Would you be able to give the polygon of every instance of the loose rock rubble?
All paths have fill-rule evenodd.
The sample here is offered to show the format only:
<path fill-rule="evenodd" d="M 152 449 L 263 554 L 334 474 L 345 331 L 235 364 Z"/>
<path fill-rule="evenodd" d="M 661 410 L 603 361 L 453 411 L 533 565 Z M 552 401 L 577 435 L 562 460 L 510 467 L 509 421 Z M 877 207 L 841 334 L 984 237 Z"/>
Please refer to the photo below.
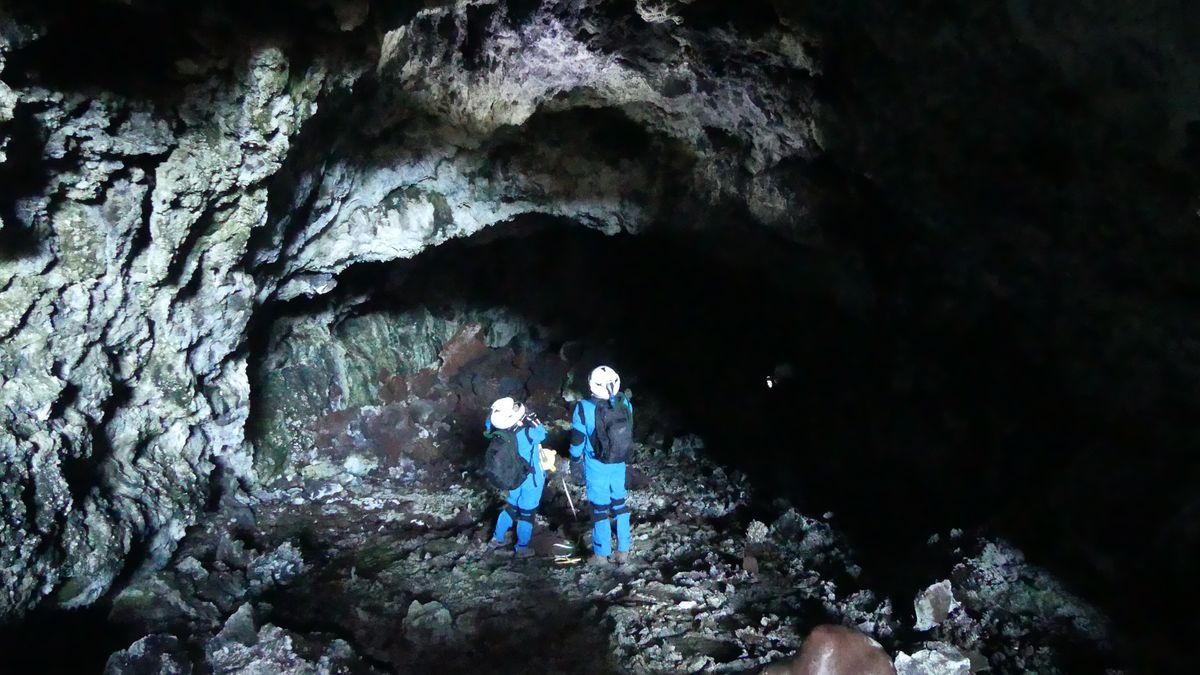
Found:
<path fill-rule="evenodd" d="M 940 649 L 922 649 L 911 656 L 901 651 L 896 657 L 895 664 L 898 675 L 967 675 L 972 672 L 970 659 L 953 648 L 946 645 L 939 645 Z"/>
<path fill-rule="evenodd" d="M 917 619 L 915 629 L 919 631 L 929 630 L 945 621 L 951 613 L 961 606 L 953 596 L 950 581 L 943 581 L 931 586 L 920 594 L 915 603 L 915 607 Z"/>
<path fill-rule="evenodd" d="M 239 495 L 186 536 L 171 567 L 132 585 L 115 600 L 113 620 L 155 631 L 109 661 L 109 674 L 132 673 L 149 663 L 216 672 L 461 672 L 485 662 L 498 673 L 534 668 L 565 672 L 751 672 L 796 652 L 811 627 L 825 623 L 847 624 L 880 641 L 895 655 L 898 673 L 929 675 L 974 672 L 990 662 L 993 672 L 1019 672 L 1022 666 L 1055 673 L 1047 611 L 1054 602 L 1059 616 L 1095 619 L 1022 563 L 1012 550 L 993 543 L 954 570 L 956 582 L 938 583 L 920 595 L 950 600 L 958 587 L 964 600 L 929 631 L 912 641 L 889 601 L 856 582 L 861 574 L 846 544 L 828 524 L 788 508 L 766 523 L 746 516 L 751 494 L 742 475 L 728 474 L 704 458 L 641 445 L 638 470 L 646 481 L 630 494 L 635 516 L 633 558 L 628 565 L 599 568 L 556 562 L 556 554 L 586 555 L 590 527 L 572 516 L 559 483 L 549 484 L 532 546 L 540 555 L 521 561 L 488 545 L 498 497 L 471 475 L 449 485 L 440 482 L 445 473 L 422 470 L 400 478 L 376 469 L 361 477 L 346 470 L 326 480 L 342 488 L 303 496 L 300 486 Z M 757 563 L 753 573 L 744 564 L 751 555 Z M 567 484 L 582 501 L 582 489 Z"/>
<path fill-rule="evenodd" d="M 425 318 L 427 330 L 362 345 L 362 336 L 387 331 L 379 319 L 361 319 L 339 337 L 310 331 L 308 342 L 294 338 L 274 366 L 279 388 L 304 381 L 299 368 L 316 354 L 342 353 L 338 388 L 352 397 L 382 398 L 381 404 L 356 406 L 311 396 L 287 433 L 306 449 L 277 464 L 279 475 L 268 487 L 249 487 L 226 475 L 218 504 L 186 535 L 167 568 L 135 580 L 113 600 L 111 621 L 147 636 L 109 659 L 110 675 L 144 672 L 144 668 L 204 672 L 465 672 L 485 664 L 496 672 L 751 672 L 796 653 L 812 627 L 828 623 L 850 627 L 882 643 L 903 675 L 955 675 L 989 666 L 996 672 L 1057 672 L 1056 638 L 1072 637 L 1102 643 L 1104 621 L 1004 544 L 984 541 L 945 578 L 916 595 L 913 623 L 875 590 L 828 514 L 818 520 L 781 500 L 768 510 L 755 502 L 746 476 L 713 463 L 695 434 L 664 435 L 656 418 L 669 414 L 651 402 L 638 408 L 638 442 L 628 478 L 634 523 L 631 562 L 598 568 L 580 564 L 591 553 L 585 491 L 570 480 L 564 454 L 549 475 L 531 546 L 537 556 L 520 560 L 489 542 L 501 495 L 482 482 L 475 457 L 463 446 L 487 399 L 513 391 L 533 402 L 554 429 L 546 445 L 565 452 L 571 385 L 580 369 L 581 349 L 542 349 L 530 329 L 495 313 L 460 326 Z M 362 420 L 396 413 L 396 428 L 372 427 Z M 375 360 L 366 365 L 347 355 L 355 343 Z M 360 432 L 310 433 L 331 423 Z M 394 357 L 393 345 L 403 344 L 403 359 Z M 961 535 L 945 545 L 963 546 Z"/>
<path fill-rule="evenodd" d="M 974 672 L 990 667 L 993 672 L 1057 672 L 1065 667 L 1064 654 L 1079 650 L 1079 645 L 1090 645 L 1093 652 L 1102 651 L 1109 640 L 1109 623 L 1104 616 L 1065 590 L 1048 573 L 1026 562 L 1022 554 L 1006 542 L 978 539 L 973 546 L 976 552 L 954 567 L 948 578 L 919 593 L 914 603 L 917 620 L 914 628 L 927 636 L 922 648 L 904 659 L 914 673 L 943 673 Z M 1095 667 L 1094 661 L 1085 660 L 1082 664 Z"/>
<path fill-rule="evenodd" d="M 171 675 L 186 675 L 195 672 L 262 674 L 291 673 L 306 675 L 374 673 L 380 672 L 362 661 L 345 641 L 334 638 L 323 639 L 315 635 L 302 635 L 268 624 L 258 629 L 251 606 L 247 604 L 230 617 L 220 632 L 204 646 L 204 660 L 194 665 L 175 636 L 160 634 L 150 635 L 110 658 L 105 670 L 106 675 L 140 674 Z"/>

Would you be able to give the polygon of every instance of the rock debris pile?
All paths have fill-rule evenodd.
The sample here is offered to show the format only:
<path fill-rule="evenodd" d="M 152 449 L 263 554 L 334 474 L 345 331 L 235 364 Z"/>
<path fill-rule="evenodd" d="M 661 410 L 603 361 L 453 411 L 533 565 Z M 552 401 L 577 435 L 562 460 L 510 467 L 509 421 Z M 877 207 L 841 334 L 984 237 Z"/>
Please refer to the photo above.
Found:
<path fill-rule="evenodd" d="M 754 507 L 747 479 L 708 460 L 700 438 L 685 436 L 644 438 L 629 476 L 635 539 L 631 563 L 596 568 L 580 563 L 589 553 L 590 524 L 572 512 L 565 491 L 582 514 L 587 512 L 584 493 L 561 471 L 550 474 L 532 545 L 538 556 L 520 560 L 488 543 L 499 496 L 482 483 L 471 461 L 412 462 L 391 454 L 380 461 L 330 461 L 291 468 L 269 488 L 245 491 L 230 476 L 221 504 L 188 533 L 167 569 L 132 583 L 113 601 L 112 620 L 150 633 L 108 662 L 111 675 L 148 667 L 195 668 L 197 672 L 271 672 L 465 672 L 483 663 L 497 672 L 750 672 L 795 653 L 814 625 L 840 623 L 878 639 L 894 655 L 900 673 L 948 673 L 991 666 L 994 672 L 1055 672 L 1059 637 L 1103 642 L 1103 620 L 1002 544 L 989 542 L 915 599 L 915 621 L 876 590 L 829 518 L 811 518 L 782 501 L 769 508 Z M 452 383 L 441 401 L 460 401 L 472 386 L 512 379 L 536 398 L 544 385 L 560 400 L 567 380 L 533 379 L 540 360 L 562 360 L 560 352 L 522 352 L 523 371 L 503 348 L 463 347 L 484 332 L 477 324 L 453 333 L 425 380 Z M 474 355 L 462 362 L 444 356 L 465 351 Z M 438 376 L 448 366 L 455 377 Z"/>

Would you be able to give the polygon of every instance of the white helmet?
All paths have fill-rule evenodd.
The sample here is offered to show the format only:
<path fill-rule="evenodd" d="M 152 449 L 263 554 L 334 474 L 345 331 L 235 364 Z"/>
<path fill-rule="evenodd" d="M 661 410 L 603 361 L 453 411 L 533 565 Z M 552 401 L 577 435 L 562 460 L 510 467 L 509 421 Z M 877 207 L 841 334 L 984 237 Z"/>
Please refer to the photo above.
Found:
<path fill-rule="evenodd" d="M 516 425 L 525 415 L 525 406 L 517 403 L 512 397 L 505 397 L 495 401 L 491 408 L 490 421 L 493 427 L 499 429 L 508 429 Z"/>
<path fill-rule="evenodd" d="M 603 365 L 594 369 L 589 376 L 589 388 L 591 393 L 594 397 L 606 400 L 615 395 L 620 389 L 620 380 L 619 375 L 611 368 Z"/>

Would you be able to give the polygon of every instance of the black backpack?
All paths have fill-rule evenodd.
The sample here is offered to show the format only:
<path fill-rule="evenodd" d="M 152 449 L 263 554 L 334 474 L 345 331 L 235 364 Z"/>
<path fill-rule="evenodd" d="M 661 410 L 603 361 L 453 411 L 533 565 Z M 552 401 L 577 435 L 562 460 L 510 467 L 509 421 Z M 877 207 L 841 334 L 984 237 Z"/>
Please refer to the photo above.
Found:
<path fill-rule="evenodd" d="M 628 407 L 624 396 L 617 396 L 611 402 L 596 400 L 595 405 L 595 428 L 591 438 L 591 444 L 595 458 L 603 463 L 614 464 L 627 462 L 633 454 L 632 415 Z"/>
<path fill-rule="evenodd" d="M 529 464 L 520 457 L 515 432 L 508 430 L 493 430 L 484 434 L 490 440 L 484 456 L 484 474 L 495 488 L 506 490 L 512 490 L 520 486 L 528 475 L 533 472 Z"/>

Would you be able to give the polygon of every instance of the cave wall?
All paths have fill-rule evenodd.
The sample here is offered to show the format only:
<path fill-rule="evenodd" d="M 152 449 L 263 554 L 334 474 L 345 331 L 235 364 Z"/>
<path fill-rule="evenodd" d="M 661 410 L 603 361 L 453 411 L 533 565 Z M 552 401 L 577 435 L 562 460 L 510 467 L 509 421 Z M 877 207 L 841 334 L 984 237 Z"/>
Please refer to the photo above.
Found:
<path fill-rule="evenodd" d="M 103 92 L 60 91 L 32 85 L 17 91 L 16 115 L 28 125 L 9 144 L 42 143 L 14 172 L 44 171 L 47 183 L 32 186 L 29 194 L 6 194 L 4 238 L 27 240 L 4 251 L 3 332 L 5 488 L 4 614 L 22 611 L 51 592 L 64 607 L 95 600 L 127 564 L 163 560 L 203 500 L 216 457 L 241 451 L 248 392 L 244 358 L 235 352 L 254 305 L 255 280 L 237 267 L 251 230 L 265 221 L 267 197 L 263 180 L 280 167 L 292 136 L 311 112 L 322 87 L 335 81 L 322 63 L 295 73 L 281 49 L 263 44 L 229 66 L 227 71 L 196 82 L 173 108 Z"/>
<path fill-rule="evenodd" d="M 286 179 L 292 196 L 290 212 L 303 214 L 303 223 L 284 215 L 271 238 L 288 244 L 255 256 L 254 265 L 277 264 L 283 286 L 274 297 L 285 299 L 328 285 L 329 279 L 352 263 L 406 258 L 425 248 L 528 212 L 563 216 L 607 232 L 639 231 L 658 221 L 700 226 L 714 219 L 711 209 L 754 216 L 802 237 L 808 213 L 796 173 L 781 166 L 782 160 L 811 158 L 817 149 L 809 86 L 813 65 L 801 42 L 803 36 L 780 28 L 745 42 L 736 33 L 681 30 L 673 23 L 649 22 L 615 3 L 547 4 L 524 14 L 502 4 L 482 3 L 420 11 L 410 23 L 384 33 L 370 88 L 339 114 L 335 136 L 314 138 L 313 156 L 298 155 L 296 172 Z"/>
<path fill-rule="evenodd" d="M 478 434 L 483 413 L 477 396 L 463 402 L 459 393 L 444 385 L 466 364 L 483 357 L 491 349 L 530 344 L 539 330 L 523 319 L 500 310 L 486 311 L 457 310 L 438 316 L 423 308 L 406 311 L 380 311 L 344 318 L 325 312 L 282 320 L 273 325 L 270 344 L 256 367 L 254 410 L 261 412 L 251 425 L 255 449 L 255 465 L 259 479 L 265 481 L 300 472 L 319 470 L 320 463 L 352 461 L 351 456 L 390 469 L 411 470 L 414 461 L 462 460 L 462 436 Z M 507 362 L 514 361 L 514 352 L 507 351 Z"/>
<path fill-rule="evenodd" d="M 329 291 L 336 273 L 352 263 L 408 257 L 432 245 L 528 211 L 566 215 L 607 230 L 643 228 L 658 218 L 691 216 L 714 206 L 752 212 L 787 226 L 802 220 L 796 187 L 771 178 L 778 161 L 814 150 L 805 89 L 779 87 L 780 78 L 804 80 L 812 66 L 797 36 L 779 29 L 744 43 L 732 31 L 694 32 L 605 2 L 513 8 L 485 3 L 450 6 L 371 8 L 359 1 L 237 7 L 220 4 L 180 9 L 148 1 L 122 6 L 95 2 L 83 15 L 17 2 L 0 18 L 0 136 L 7 152 L 4 176 L 0 310 L 4 470 L 0 511 L 5 519 L 1 615 L 17 615 L 52 595 L 57 605 L 72 607 L 95 601 L 119 576 L 161 564 L 207 497 L 209 476 L 217 465 L 254 482 L 253 452 L 244 438 L 250 398 L 244 335 L 262 304 Z M 639 128 L 653 153 L 613 141 Z"/>

